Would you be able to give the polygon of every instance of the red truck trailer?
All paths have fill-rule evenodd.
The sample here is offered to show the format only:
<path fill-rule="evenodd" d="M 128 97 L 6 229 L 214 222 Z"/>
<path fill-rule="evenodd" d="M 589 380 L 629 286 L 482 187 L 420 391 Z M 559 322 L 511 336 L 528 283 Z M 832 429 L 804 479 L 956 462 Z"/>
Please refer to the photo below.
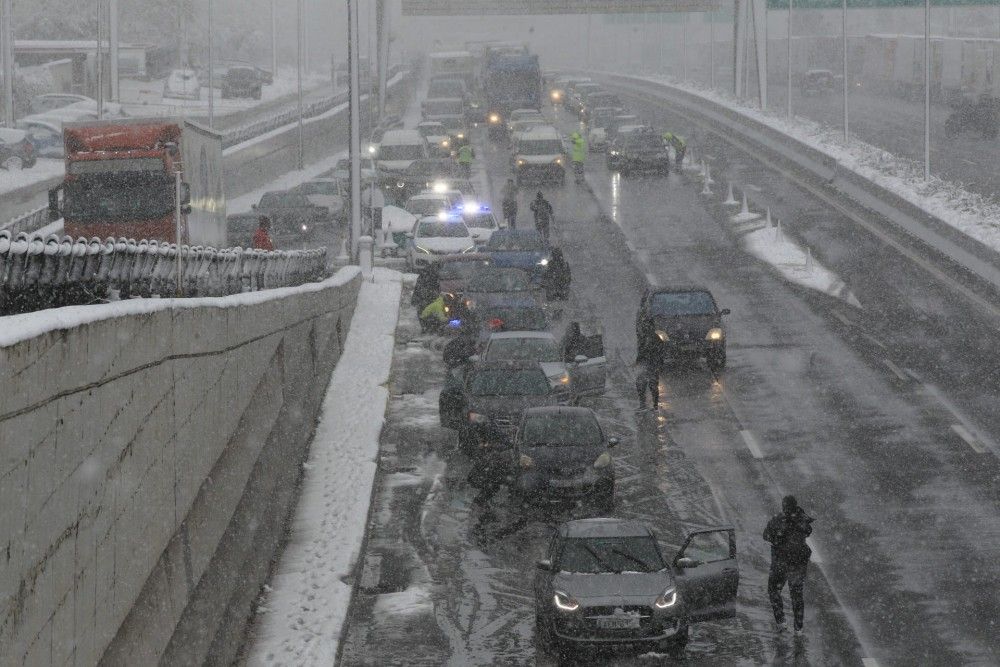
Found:
<path fill-rule="evenodd" d="M 160 118 L 128 118 L 115 120 L 66 123 L 64 127 L 66 174 L 63 182 L 49 193 L 50 218 L 62 218 L 65 233 L 73 237 L 121 237 L 176 242 L 176 172 L 181 173 L 181 243 L 221 247 L 226 245 L 226 204 L 223 191 L 221 135 L 188 120 Z"/>

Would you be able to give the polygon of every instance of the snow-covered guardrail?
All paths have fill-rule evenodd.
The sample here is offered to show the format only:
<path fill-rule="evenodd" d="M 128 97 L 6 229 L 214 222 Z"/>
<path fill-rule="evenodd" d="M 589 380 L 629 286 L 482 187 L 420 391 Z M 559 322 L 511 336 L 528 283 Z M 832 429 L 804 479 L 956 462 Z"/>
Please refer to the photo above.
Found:
<path fill-rule="evenodd" d="M 843 164 L 836 155 L 818 149 L 742 111 L 676 85 L 643 77 L 604 73 L 598 75 L 611 86 L 620 88 L 631 94 L 662 103 L 692 122 L 740 143 L 753 154 L 780 165 L 801 184 L 806 184 L 812 192 L 825 195 L 831 202 L 835 201 L 839 210 L 873 231 L 898 234 L 919 241 L 926 252 L 954 263 L 993 289 L 1000 292 L 1000 252 L 963 231 L 949 217 L 948 211 L 926 207 L 907 199 L 876 175 L 859 173 Z M 889 228 L 879 220 L 891 223 Z"/>
<path fill-rule="evenodd" d="M 184 297 L 220 296 L 299 285 L 324 279 L 326 273 L 326 248 L 285 251 L 265 251 L 237 248 L 220 249 L 169 244 L 120 238 L 74 240 L 69 237 L 29 235 L 23 232 L 13 237 L 5 229 L 0 234 L 0 315 L 29 312 L 46 308 L 93 303 L 115 298 L 173 296 L 177 289 L 178 252 L 180 253 L 181 289 Z"/>

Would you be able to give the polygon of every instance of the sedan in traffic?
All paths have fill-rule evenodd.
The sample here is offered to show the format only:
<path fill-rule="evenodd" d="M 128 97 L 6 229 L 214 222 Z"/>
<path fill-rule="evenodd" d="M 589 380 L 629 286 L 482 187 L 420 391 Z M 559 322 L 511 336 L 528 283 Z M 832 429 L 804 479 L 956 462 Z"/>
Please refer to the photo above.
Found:
<path fill-rule="evenodd" d="M 651 343 L 658 346 L 667 361 L 674 361 L 686 358 L 704 358 L 711 370 L 721 370 L 726 365 L 726 332 L 721 318 L 730 313 L 729 309 L 719 309 L 713 296 L 707 289 L 695 287 L 691 288 L 670 288 L 647 290 L 643 295 L 637 315 L 636 326 L 637 344 Z"/>

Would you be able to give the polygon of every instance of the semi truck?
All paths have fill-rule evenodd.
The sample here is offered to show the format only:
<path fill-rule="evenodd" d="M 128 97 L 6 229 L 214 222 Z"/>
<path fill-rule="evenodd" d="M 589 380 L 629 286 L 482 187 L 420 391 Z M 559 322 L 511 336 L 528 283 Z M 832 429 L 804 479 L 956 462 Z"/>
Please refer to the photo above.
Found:
<path fill-rule="evenodd" d="M 542 85 L 538 56 L 526 53 L 512 53 L 490 52 L 483 71 L 483 84 L 490 135 L 495 136 L 504 133 L 507 115 L 513 110 L 522 108 L 541 109 Z"/>
<path fill-rule="evenodd" d="M 65 233 L 73 237 L 121 237 L 220 247 L 226 246 L 226 203 L 223 187 L 221 134 L 188 120 L 127 118 L 102 121 L 66 123 L 63 129 L 66 173 L 62 183 L 49 192 L 49 216 L 53 221 L 62 218 Z M 177 232 L 177 173 L 180 173 L 180 239 Z"/>

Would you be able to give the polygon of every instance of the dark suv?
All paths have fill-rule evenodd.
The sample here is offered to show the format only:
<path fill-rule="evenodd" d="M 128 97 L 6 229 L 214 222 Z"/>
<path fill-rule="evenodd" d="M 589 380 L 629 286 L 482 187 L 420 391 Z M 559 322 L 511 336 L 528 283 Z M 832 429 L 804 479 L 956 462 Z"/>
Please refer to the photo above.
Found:
<path fill-rule="evenodd" d="M 251 66 L 231 66 L 226 71 L 222 79 L 221 94 L 223 99 L 234 98 L 251 98 L 257 100 L 261 99 L 263 79 L 259 70 Z"/>
<path fill-rule="evenodd" d="M 640 522 L 613 518 L 594 518 L 565 522 L 556 529 L 543 560 L 538 561 L 534 587 L 536 611 L 536 640 L 540 647 L 564 655 L 574 648 L 628 646 L 643 651 L 682 648 L 687 642 L 689 623 L 734 617 L 739 580 L 734 529 L 727 526 L 689 532 L 681 548 L 667 562 L 653 532 Z"/>
<path fill-rule="evenodd" d="M 537 362 L 482 362 L 474 365 L 465 365 L 452 369 L 446 377 L 444 386 L 439 397 L 439 418 L 443 427 L 458 429 L 459 448 L 469 455 L 481 449 L 506 449 L 523 413 L 528 408 L 566 403 L 569 399 L 568 389 L 552 388 L 546 375 Z"/>
<path fill-rule="evenodd" d="M 636 321 L 637 346 L 648 344 L 658 345 L 667 360 L 673 361 L 683 358 L 705 358 L 711 370 L 721 370 L 726 365 L 726 333 L 722 323 L 722 316 L 729 314 L 729 309 L 719 309 L 711 293 L 706 289 L 698 287 L 686 288 L 668 288 L 648 290 L 643 295 Z"/>

